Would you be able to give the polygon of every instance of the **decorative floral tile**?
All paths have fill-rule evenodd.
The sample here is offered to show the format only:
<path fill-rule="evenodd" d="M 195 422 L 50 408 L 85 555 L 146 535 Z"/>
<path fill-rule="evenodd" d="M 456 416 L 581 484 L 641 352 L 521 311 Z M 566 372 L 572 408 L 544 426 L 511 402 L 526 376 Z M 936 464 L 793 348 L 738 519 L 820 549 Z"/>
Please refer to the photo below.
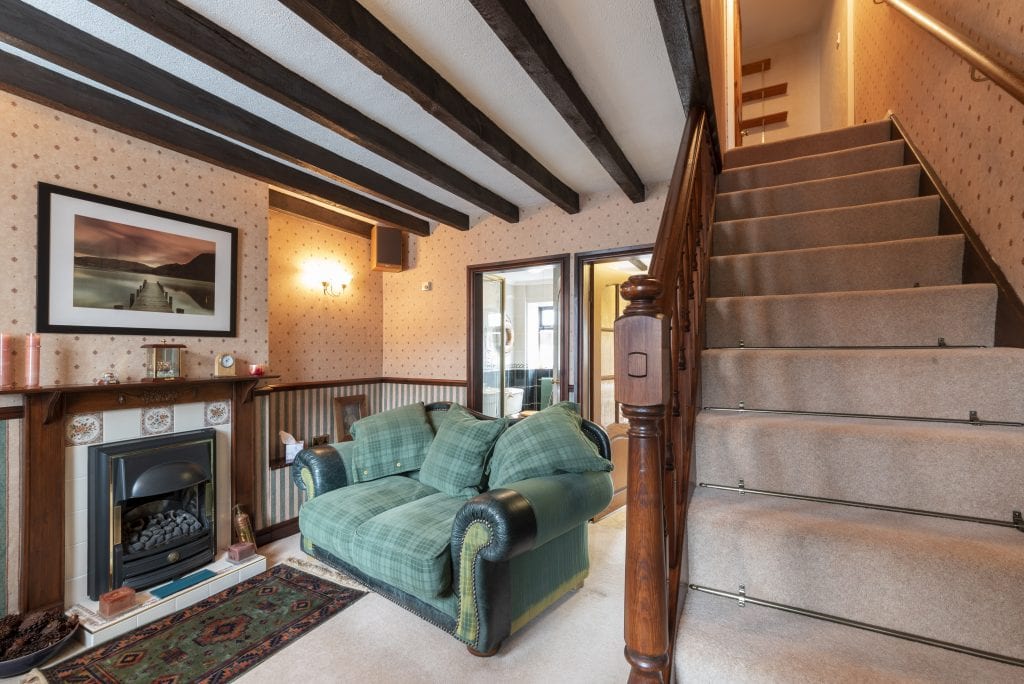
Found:
<path fill-rule="evenodd" d="M 174 420 L 172 407 L 168 406 L 160 406 L 142 409 L 141 417 L 141 432 L 143 436 L 147 436 L 167 433 L 173 431 Z"/>
<path fill-rule="evenodd" d="M 78 414 L 72 415 L 66 420 L 65 428 L 66 446 L 76 446 L 89 445 L 101 442 L 103 434 L 103 422 L 102 415 L 98 413 Z"/>
<path fill-rule="evenodd" d="M 230 403 L 226 401 L 215 401 L 205 403 L 204 425 L 208 427 L 218 425 L 226 424 L 230 422 Z"/>

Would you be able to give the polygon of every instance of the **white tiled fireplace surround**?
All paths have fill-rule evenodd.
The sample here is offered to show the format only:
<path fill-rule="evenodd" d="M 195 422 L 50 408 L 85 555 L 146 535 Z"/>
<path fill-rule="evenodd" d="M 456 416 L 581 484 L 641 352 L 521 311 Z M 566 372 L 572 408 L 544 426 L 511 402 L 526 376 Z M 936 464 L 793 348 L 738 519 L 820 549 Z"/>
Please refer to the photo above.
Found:
<path fill-rule="evenodd" d="M 115 410 L 68 416 L 65 423 L 65 498 L 67 517 L 65 528 L 65 609 L 77 605 L 86 615 L 97 610 L 97 603 L 89 599 L 87 587 L 88 501 L 88 448 L 92 445 L 188 431 L 209 427 L 216 431 L 216 460 L 217 560 L 207 567 L 217 573 L 215 577 L 162 600 L 146 600 L 143 606 L 107 622 L 90 625 L 88 619 L 83 620 L 86 646 L 105 641 L 187 606 L 259 573 L 266 568 L 265 558 L 258 556 L 246 563 L 234 566 L 225 560 L 225 551 L 231 540 L 231 482 L 230 453 L 231 427 L 230 400 Z M 140 603 L 146 598 L 140 594 Z"/>

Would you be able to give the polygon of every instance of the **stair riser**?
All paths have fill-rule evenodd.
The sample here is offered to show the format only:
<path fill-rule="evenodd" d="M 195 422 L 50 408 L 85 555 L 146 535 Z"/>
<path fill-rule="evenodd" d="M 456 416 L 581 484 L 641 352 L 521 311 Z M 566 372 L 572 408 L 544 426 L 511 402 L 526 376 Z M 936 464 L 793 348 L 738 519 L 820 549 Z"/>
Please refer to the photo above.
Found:
<path fill-rule="evenodd" d="M 989 346 L 993 344 L 997 289 L 993 284 L 934 288 L 914 288 L 873 292 L 845 292 L 833 294 L 714 298 L 707 300 L 707 347 L 739 347 L 741 339 L 745 347 L 883 346 L 935 346 L 941 337 L 951 346 Z"/>
<path fill-rule="evenodd" d="M 751 596 L 1024 659 L 1020 607 L 1024 602 L 1024 545 L 1014 545 L 1016 530 L 1002 530 L 997 540 L 948 539 L 936 524 L 934 533 L 909 534 L 898 531 L 897 513 L 886 527 L 868 512 L 837 519 L 813 511 L 827 507 L 822 504 L 805 504 L 797 514 L 790 508 L 760 506 L 751 496 L 730 495 L 735 501 L 724 505 L 699 493 L 692 502 L 688 519 L 690 582 L 733 591 L 742 583 Z"/>
<path fill-rule="evenodd" d="M 713 229 L 713 247 L 715 256 L 887 241 L 934 236 L 938 230 L 939 199 L 936 195 L 882 203 L 762 218 L 755 218 L 716 223 Z"/>
<path fill-rule="evenodd" d="M 711 258 L 710 297 L 727 297 L 895 289 L 960 284 L 962 279 L 963 236 L 943 236 L 931 238 L 862 245 Z"/>
<path fill-rule="evenodd" d="M 741 607 L 734 601 L 692 591 L 687 595 L 675 652 L 675 675 L 679 682 L 701 684 L 724 682 L 732 684 L 783 682 L 790 684 L 892 684 L 896 682 L 928 682 L 932 684 L 963 684 L 967 682 L 984 682 L 988 684 L 1020 684 L 1020 668 L 833 623 L 756 606 Z"/>
<path fill-rule="evenodd" d="M 705 412 L 698 417 L 696 439 L 696 476 L 698 481 L 735 487 L 741 478 L 749 488 L 1009 521 L 1024 504 L 1020 483 L 1024 481 L 1024 429 L 925 424 L 901 421 L 844 420 L 811 417 Z"/>
<path fill-rule="evenodd" d="M 903 165 L 906 144 L 901 141 L 892 141 L 886 143 L 818 156 L 802 158 L 726 171 L 719 177 L 718 192 L 723 193 L 847 175 Z"/>
<path fill-rule="evenodd" d="M 804 155 L 821 154 L 838 150 L 884 142 L 891 139 L 891 125 L 889 120 L 808 136 L 803 136 L 779 142 L 735 148 L 724 152 L 724 168 L 731 169 L 748 165 L 767 163 Z"/>
<path fill-rule="evenodd" d="M 913 197 L 918 194 L 920 167 L 914 165 L 831 179 L 718 195 L 716 202 L 716 221 L 734 220 L 758 216 L 768 216 L 879 202 Z"/>
<path fill-rule="evenodd" d="M 707 350 L 702 356 L 703 405 L 709 407 L 736 408 L 742 403 L 747 408 L 760 409 L 956 419 L 967 419 L 970 410 L 977 411 L 981 420 L 1024 422 L 1024 353 L 1020 350 L 936 350 L 883 351 L 841 350 Z"/>

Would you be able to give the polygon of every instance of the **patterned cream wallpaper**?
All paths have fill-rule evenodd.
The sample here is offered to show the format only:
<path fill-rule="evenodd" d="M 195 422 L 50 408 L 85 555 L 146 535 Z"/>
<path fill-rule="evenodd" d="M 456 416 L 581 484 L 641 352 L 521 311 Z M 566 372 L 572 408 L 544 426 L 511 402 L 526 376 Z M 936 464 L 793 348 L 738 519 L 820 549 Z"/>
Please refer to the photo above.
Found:
<path fill-rule="evenodd" d="M 5 276 L 0 292 L 0 330 L 20 336 L 35 330 L 36 298 L 37 181 L 42 181 L 237 227 L 239 232 L 238 331 L 237 338 L 167 337 L 168 341 L 186 344 L 185 373 L 195 378 L 211 375 L 216 353 L 231 350 L 241 358 L 265 360 L 267 356 L 267 209 L 267 188 L 264 184 L 3 92 L 0 96 L 0 136 L 4 141 L 4 157 L 0 162 L 0 185 L 4 193 L 0 208 L 0 232 L 5 251 L 1 257 Z M 115 372 L 124 380 L 145 375 L 140 345 L 161 339 L 143 336 L 42 334 L 41 384 L 88 384 L 107 370 Z M 16 360 L 17 381 L 22 382 L 20 360 Z"/>
<path fill-rule="evenodd" d="M 1018 293 L 1024 295 L 1024 106 L 991 83 L 972 83 L 969 66 L 947 48 L 890 8 L 874 5 L 871 0 L 855 0 L 855 117 L 858 122 L 882 119 L 890 109 L 902 121 Z M 917 0 L 921 8 L 967 35 L 1017 70 L 1024 68 L 1024 4 L 1017 0 L 978 0 L 968 12 L 960 0 Z"/>
<path fill-rule="evenodd" d="M 321 224 L 276 211 L 269 211 L 269 322 L 270 371 L 281 376 L 280 383 L 381 376 L 383 294 L 382 273 L 370 271 L 370 240 Z M 321 283 L 325 277 L 342 270 L 352 277 L 348 288 L 338 297 L 325 296 Z"/>
<path fill-rule="evenodd" d="M 466 379 L 466 266 L 517 259 L 652 243 L 655 238 L 665 198 L 667 184 L 648 187 L 648 200 L 634 205 L 620 191 L 581 197 L 582 209 L 578 214 L 570 215 L 551 205 L 524 210 L 519 223 L 510 224 L 494 217 L 486 218 L 466 233 L 442 225 L 429 239 L 411 237 L 409 243 L 410 270 L 397 274 L 384 274 L 384 376 L 462 380 Z M 432 291 L 421 291 L 421 283 L 432 282 Z"/>

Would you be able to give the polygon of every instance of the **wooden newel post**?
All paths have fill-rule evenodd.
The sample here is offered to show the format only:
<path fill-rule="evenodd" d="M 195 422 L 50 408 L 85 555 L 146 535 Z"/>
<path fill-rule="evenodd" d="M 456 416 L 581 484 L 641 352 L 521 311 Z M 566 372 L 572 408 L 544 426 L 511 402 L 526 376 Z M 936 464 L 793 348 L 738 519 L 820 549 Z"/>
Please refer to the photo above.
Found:
<path fill-rule="evenodd" d="M 662 496 L 665 439 L 663 429 L 670 388 L 669 321 L 662 313 L 659 303 L 663 287 L 658 280 L 646 274 L 631 276 L 621 289 L 622 294 L 630 303 L 615 324 L 615 397 L 630 425 L 627 506 L 627 552 L 625 572 L 625 655 L 632 668 L 629 682 L 663 682 L 668 663 L 669 646 L 667 576 L 664 510 Z"/>

